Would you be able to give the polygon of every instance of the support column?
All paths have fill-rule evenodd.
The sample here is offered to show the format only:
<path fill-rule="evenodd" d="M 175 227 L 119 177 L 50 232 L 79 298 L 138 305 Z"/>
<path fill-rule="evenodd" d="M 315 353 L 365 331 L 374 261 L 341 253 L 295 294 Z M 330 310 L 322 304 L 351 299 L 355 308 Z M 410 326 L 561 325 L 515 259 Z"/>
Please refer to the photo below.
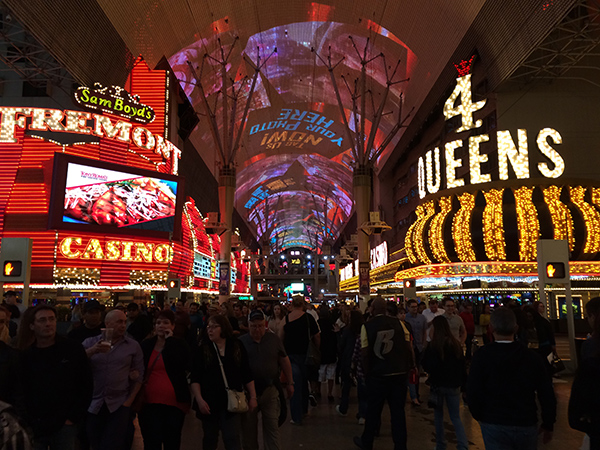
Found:
<path fill-rule="evenodd" d="M 369 221 L 369 215 L 372 191 L 372 180 L 373 172 L 371 167 L 361 166 L 355 167 L 353 177 L 353 189 L 357 222 L 359 273 L 359 287 L 360 309 L 364 311 L 370 298 L 370 282 L 369 278 L 370 266 L 370 249 L 369 236 L 360 229 L 362 224 Z"/>
<path fill-rule="evenodd" d="M 230 278 L 231 276 L 231 247 L 232 223 L 234 200 L 236 185 L 236 172 L 234 167 L 222 167 L 220 171 L 218 192 L 219 196 L 219 205 L 221 221 L 227 225 L 227 229 L 221 237 L 220 255 L 219 256 L 220 270 L 219 305 L 229 300 L 231 284 Z M 224 269 L 228 272 L 224 275 Z"/>

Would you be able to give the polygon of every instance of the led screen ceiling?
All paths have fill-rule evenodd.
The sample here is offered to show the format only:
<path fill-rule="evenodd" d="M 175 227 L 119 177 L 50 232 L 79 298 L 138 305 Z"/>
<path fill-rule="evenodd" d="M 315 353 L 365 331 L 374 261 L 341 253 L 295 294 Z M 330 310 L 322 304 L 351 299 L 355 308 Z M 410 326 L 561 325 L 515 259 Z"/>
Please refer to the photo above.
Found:
<path fill-rule="evenodd" d="M 342 76 L 352 85 L 359 76 L 361 68 L 360 59 L 348 36 L 352 36 L 357 48 L 363 50 L 370 35 L 369 55 L 384 54 L 389 71 L 401 60 L 395 80 L 408 78 L 416 63 L 416 55 L 391 33 L 373 22 L 361 27 L 340 23 L 313 21 L 280 26 L 252 36 L 243 50 L 231 32 L 223 32 L 209 39 L 201 39 L 172 56 L 169 61 L 184 90 L 198 111 L 202 111 L 200 92 L 188 67 L 188 60 L 198 69 L 203 64 L 202 83 L 212 105 L 221 85 L 220 74 L 203 55 L 220 51 L 219 42 L 225 52 L 232 51 L 227 75 L 238 81 L 253 74 L 252 69 L 243 59 L 243 54 L 256 62 L 258 51 L 263 59 L 277 49 L 263 68 L 257 84 L 243 138 L 242 146 L 237 155 L 237 176 L 236 207 L 263 242 L 278 250 L 295 246 L 319 248 L 324 240 L 334 241 L 352 212 L 352 168 L 354 163 L 329 73 L 317 56 L 328 57 L 330 51 L 332 61 L 341 61 L 335 72 L 348 123 L 353 124 L 355 119 L 351 113 L 351 98 Z M 384 60 L 379 58 L 368 66 L 367 88 L 373 100 L 367 101 L 367 128 L 373 109 L 377 107 L 386 83 Z M 393 113 L 384 116 L 377 131 L 375 146 L 382 142 L 395 123 L 405 83 L 393 87 L 386 104 L 386 110 Z M 200 120 L 199 131 L 208 148 L 212 148 L 211 134 L 205 120 Z M 237 86 L 243 91 L 238 102 L 244 102 L 251 83 L 245 82 Z M 395 140 L 388 147 L 382 158 L 395 146 Z M 241 122 L 242 107 L 236 121 Z M 216 110 L 217 120 L 223 112 Z"/>

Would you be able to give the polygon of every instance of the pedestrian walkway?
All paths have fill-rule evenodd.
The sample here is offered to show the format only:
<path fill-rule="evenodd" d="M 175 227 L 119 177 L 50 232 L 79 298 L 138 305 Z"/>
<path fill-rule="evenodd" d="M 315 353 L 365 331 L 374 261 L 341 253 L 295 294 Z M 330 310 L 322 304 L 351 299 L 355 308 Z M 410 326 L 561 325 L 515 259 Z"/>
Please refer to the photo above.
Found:
<path fill-rule="evenodd" d="M 352 399 L 347 417 L 341 417 L 335 410 L 335 403 L 327 403 L 326 398 L 315 408 L 311 408 L 309 415 L 304 421 L 302 426 L 297 426 L 286 423 L 281 427 L 283 449 L 294 450 L 356 449 L 351 439 L 362 432 L 362 428 L 354 417 L 357 408 L 355 395 Z M 539 450 L 578 450 L 583 439 L 583 434 L 569 428 L 567 421 L 567 408 L 572 379 L 571 377 L 556 379 L 554 385 L 558 403 L 558 416 L 553 439 L 548 445 L 540 445 Z M 422 407 L 414 407 L 407 403 L 406 408 L 408 435 L 408 448 L 416 450 L 427 449 L 434 449 L 435 445 L 433 410 L 427 407 L 424 400 Z M 198 450 L 201 446 L 202 429 L 200 421 L 192 413 L 187 416 L 183 431 L 182 450 Z M 461 415 L 469 441 L 470 449 L 477 450 L 484 450 L 482 436 L 477 422 L 473 420 L 467 407 L 462 406 Z M 385 406 L 380 437 L 376 439 L 374 447 L 377 450 L 393 450 L 393 445 L 389 425 L 389 411 Z M 448 449 L 455 448 L 456 444 L 451 423 L 447 418 L 446 422 Z M 143 445 L 139 430 L 137 430 L 133 450 L 143 450 Z M 427 400 L 428 387 L 422 384 L 422 399 Z M 222 442 L 218 449 L 223 449 Z"/>

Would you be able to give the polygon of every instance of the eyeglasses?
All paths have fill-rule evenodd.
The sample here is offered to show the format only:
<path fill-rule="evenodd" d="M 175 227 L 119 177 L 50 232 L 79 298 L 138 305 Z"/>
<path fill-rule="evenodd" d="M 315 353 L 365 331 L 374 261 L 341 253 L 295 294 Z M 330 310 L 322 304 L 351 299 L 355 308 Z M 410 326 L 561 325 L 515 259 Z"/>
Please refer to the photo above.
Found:
<path fill-rule="evenodd" d="M 205 328 L 210 329 L 221 328 L 221 326 L 217 324 L 212 324 L 214 325 L 207 325 L 207 327 Z"/>

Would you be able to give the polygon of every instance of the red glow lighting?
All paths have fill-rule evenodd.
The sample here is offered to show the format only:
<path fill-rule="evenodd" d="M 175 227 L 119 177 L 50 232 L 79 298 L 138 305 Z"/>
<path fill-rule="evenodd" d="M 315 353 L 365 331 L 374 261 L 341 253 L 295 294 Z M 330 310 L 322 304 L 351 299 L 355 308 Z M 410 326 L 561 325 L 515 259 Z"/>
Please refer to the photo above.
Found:
<path fill-rule="evenodd" d="M 454 65 L 457 71 L 458 71 L 459 77 L 462 77 L 467 75 L 472 72 L 471 71 L 472 64 L 475 58 L 475 54 L 467 61 L 468 60 L 463 60 L 458 64 Z"/>

